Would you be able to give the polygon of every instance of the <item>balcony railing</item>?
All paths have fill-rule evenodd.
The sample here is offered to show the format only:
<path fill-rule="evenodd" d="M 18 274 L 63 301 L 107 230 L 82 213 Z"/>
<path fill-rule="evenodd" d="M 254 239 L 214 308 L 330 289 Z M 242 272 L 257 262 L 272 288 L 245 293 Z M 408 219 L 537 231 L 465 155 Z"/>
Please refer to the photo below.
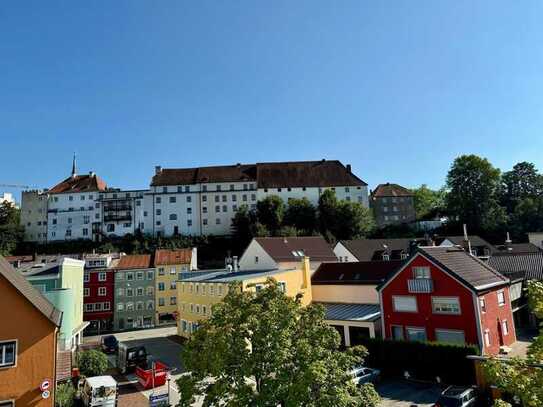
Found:
<path fill-rule="evenodd" d="M 103 211 L 105 212 L 120 211 L 130 211 L 133 209 L 131 205 L 104 205 L 103 207 Z"/>
<path fill-rule="evenodd" d="M 433 280 L 431 279 L 409 279 L 408 282 L 408 291 L 411 293 L 429 293 L 433 292 Z"/>
<path fill-rule="evenodd" d="M 132 220 L 132 216 L 127 214 L 117 214 L 113 215 L 104 215 L 104 222 L 119 221 L 130 221 Z"/>

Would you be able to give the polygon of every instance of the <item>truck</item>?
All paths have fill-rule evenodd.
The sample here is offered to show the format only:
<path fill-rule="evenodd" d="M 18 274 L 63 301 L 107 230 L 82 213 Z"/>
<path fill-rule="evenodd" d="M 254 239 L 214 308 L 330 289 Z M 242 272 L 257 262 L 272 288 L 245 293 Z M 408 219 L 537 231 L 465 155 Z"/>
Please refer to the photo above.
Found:
<path fill-rule="evenodd" d="M 96 376 L 82 379 L 79 383 L 79 392 L 82 403 L 85 407 L 113 407 L 117 406 L 117 398 L 118 394 L 117 387 L 117 383 L 112 376 Z"/>
<path fill-rule="evenodd" d="M 120 370 L 122 374 L 134 371 L 138 367 L 145 369 L 148 367 L 147 358 L 148 355 L 145 346 L 129 346 L 124 343 L 119 343 L 118 347 L 117 358 L 117 366 Z"/>

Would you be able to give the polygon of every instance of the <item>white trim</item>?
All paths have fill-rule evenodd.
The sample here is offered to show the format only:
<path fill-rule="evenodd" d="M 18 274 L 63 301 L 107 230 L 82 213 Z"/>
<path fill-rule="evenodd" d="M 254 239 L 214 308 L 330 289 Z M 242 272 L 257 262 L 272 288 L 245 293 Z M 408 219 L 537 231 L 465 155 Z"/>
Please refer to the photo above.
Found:
<path fill-rule="evenodd" d="M 18 359 L 18 353 L 19 345 L 18 340 L 16 337 L 15 339 L 11 339 L 3 340 L 0 341 L 0 345 L 4 344 L 5 343 L 10 343 L 15 342 L 14 357 L 14 363 L 9 365 L 0 365 L 0 370 L 8 369 L 11 368 L 15 368 L 17 367 Z"/>
<path fill-rule="evenodd" d="M 384 313 L 384 309 L 383 300 L 382 291 L 378 291 L 379 296 L 379 300 L 381 315 L 381 322 L 382 334 L 383 338 L 387 339 L 387 335 L 385 329 L 386 323 L 385 325 L 385 320 L 386 316 Z"/>
<path fill-rule="evenodd" d="M 409 295 L 392 295 L 392 307 L 394 312 L 403 313 L 418 313 L 418 305 L 417 296 Z M 394 298 L 407 298 L 414 299 L 415 305 L 415 309 L 414 311 L 410 310 L 406 311 L 404 310 L 400 310 L 396 309 Z"/>
<path fill-rule="evenodd" d="M 462 309 L 460 299 L 460 297 L 456 296 L 431 296 L 431 298 L 432 314 L 441 315 L 455 315 L 457 316 L 462 315 Z M 457 302 L 458 308 L 458 312 L 457 312 L 435 311 L 434 306 L 434 300 L 438 301 L 451 300 L 456 300 Z"/>
<path fill-rule="evenodd" d="M 484 356 L 485 347 L 483 331 L 482 323 L 481 320 L 480 315 L 482 311 L 481 311 L 479 299 L 480 298 L 476 293 L 472 293 L 472 300 L 473 300 L 476 324 L 477 329 L 477 333 L 479 344 L 481 350 L 481 354 L 483 354 Z"/>
<path fill-rule="evenodd" d="M 60 264 L 62 265 L 73 266 L 84 266 L 86 261 L 74 259 L 69 257 L 64 257 Z"/>
<path fill-rule="evenodd" d="M 479 291 L 494 287 L 504 285 L 502 286 L 507 286 L 511 284 L 510 281 L 501 281 L 503 282 L 491 283 L 484 285 L 474 287 Z"/>

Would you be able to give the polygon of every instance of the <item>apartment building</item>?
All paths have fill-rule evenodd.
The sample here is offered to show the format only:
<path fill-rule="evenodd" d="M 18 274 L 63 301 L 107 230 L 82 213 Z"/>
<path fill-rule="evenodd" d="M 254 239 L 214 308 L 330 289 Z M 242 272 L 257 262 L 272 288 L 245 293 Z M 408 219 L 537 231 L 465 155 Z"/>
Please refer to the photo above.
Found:
<path fill-rule="evenodd" d="M 351 200 L 368 206 L 367 184 L 352 173 L 350 165 L 344 166 L 340 161 L 318 161 L 271 163 L 239 164 L 228 166 L 205 167 L 178 169 L 164 169 L 157 167 L 151 183 L 152 207 L 148 209 L 145 218 L 145 232 L 160 236 L 169 236 L 177 234 L 194 235 L 226 235 L 231 233 L 231 221 L 240 206 L 245 204 L 251 209 L 256 209 L 256 202 L 270 195 L 278 195 L 286 202 L 291 198 L 308 198 L 315 206 L 321 194 L 327 189 L 334 190 L 339 199 Z"/>
<path fill-rule="evenodd" d="M 57 309 L 16 270 L 0 256 L 0 306 L 5 314 L 9 312 L 9 318 L 3 318 L 0 327 L 0 406 L 20 406 L 53 407 L 55 398 L 57 338 L 63 317 L 62 312 Z M 49 389 L 41 389 L 44 380 L 48 380 Z"/>
<path fill-rule="evenodd" d="M 177 281 L 183 278 L 183 274 L 196 269 L 196 248 L 193 249 L 187 249 L 167 250 L 161 249 L 155 251 L 154 260 L 154 264 L 156 271 L 156 285 L 155 289 L 156 297 L 156 325 L 176 324 L 177 314 Z"/>
<path fill-rule="evenodd" d="M 397 184 L 385 183 L 387 184 L 379 184 L 371 194 L 370 205 L 373 210 L 377 225 L 380 227 L 396 224 L 404 224 L 414 222 L 416 218 L 413 193 L 409 190 Z"/>
<path fill-rule="evenodd" d="M 198 329 L 200 321 L 208 318 L 212 313 L 213 306 L 223 300 L 233 282 L 240 282 L 242 291 L 255 291 L 260 289 L 266 282 L 268 278 L 274 278 L 281 286 L 286 295 L 294 297 L 301 293 L 301 301 L 303 305 L 309 305 L 312 300 L 310 263 L 308 257 L 301 259 L 297 267 L 289 270 L 282 270 L 278 269 L 268 270 L 242 271 L 220 270 L 204 272 L 199 272 L 197 276 L 189 275 L 177 282 L 178 312 L 179 317 L 177 323 L 178 335 L 188 337 Z"/>
<path fill-rule="evenodd" d="M 25 241 L 31 241 L 41 243 L 47 242 L 48 199 L 48 195 L 41 190 L 22 191 L 21 210 L 21 224 L 24 228 L 25 232 L 24 237 Z"/>
<path fill-rule="evenodd" d="M 133 234 L 138 230 L 143 230 L 144 226 L 143 222 L 145 209 L 145 200 L 144 196 L 147 190 L 131 190 L 110 189 L 100 193 L 97 198 L 96 207 L 101 209 L 100 229 L 102 236 L 124 236 L 128 234 Z"/>

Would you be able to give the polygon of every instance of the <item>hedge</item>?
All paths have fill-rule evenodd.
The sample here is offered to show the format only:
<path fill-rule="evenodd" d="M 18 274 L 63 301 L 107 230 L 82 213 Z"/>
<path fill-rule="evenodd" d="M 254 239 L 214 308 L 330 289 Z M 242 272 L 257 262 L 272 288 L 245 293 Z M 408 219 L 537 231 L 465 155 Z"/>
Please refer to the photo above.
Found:
<path fill-rule="evenodd" d="M 410 377 L 418 380 L 435 381 L 438 376 L 444 384 L 468 385 L 475 384 L 475 366 L 472 360 L 467 359 L 467 355 L 478 355 L 479 351 L 476 346 L 468 345 L 460 345 L 430 342 L 410 342 L 367 338 L 360 343 L 368 349 L 369 355 L 366 359 L 367 366 L 380 369 L 384 376 L 403 377 L 405 371 L 409 372 Z"/>

